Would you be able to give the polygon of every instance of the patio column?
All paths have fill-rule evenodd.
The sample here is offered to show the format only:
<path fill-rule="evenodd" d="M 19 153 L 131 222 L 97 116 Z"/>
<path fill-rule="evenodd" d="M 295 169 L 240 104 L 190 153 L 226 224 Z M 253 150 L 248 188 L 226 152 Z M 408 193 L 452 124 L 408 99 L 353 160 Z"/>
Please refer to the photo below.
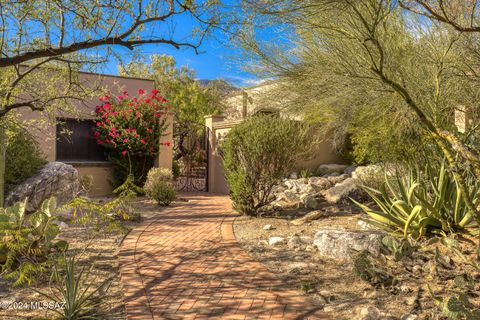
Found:
<path fill-rule="evenodd" d="M 208 154 L 208 175 L 207 179 L 208 185 L 208 192 L 218 193 L 216 192 L 220 191 L 216 189 L 216 180 L 224 177 L 218 177 L 223 174 L 221 158 L 218 149 L 218 143 L 215 130 L 214 128 L 214 124 L 224 121 L 225 116 L 219 115 L 215 116 L 209 115 L 211 116 L 205 116 L 205 126 L 208 132 L 207 136 Z"/>
<path fill-rule="evenodd" d="M 174 113 L 170 112 L 166 114 L 166 128 L 164 134 L 160 137 L 160 141 L 159 154 L 156 160 L 156 166 L 160 168 L 164 168 L 172 170 L 173 156 L 173 129 Z M 168 146 L 162 144 L 168 142 L 171 144 Z"/>

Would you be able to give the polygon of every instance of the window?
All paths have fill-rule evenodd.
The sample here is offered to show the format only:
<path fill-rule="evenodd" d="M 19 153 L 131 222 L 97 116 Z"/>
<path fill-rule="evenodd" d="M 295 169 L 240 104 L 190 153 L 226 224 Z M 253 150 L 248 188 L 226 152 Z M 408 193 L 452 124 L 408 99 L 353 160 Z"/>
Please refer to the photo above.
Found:
<path fill-rule="evenodd" d="M 94 137 L 95 122 L 91 120 L 63 119 L 58 119 L 56 130 L 57 135 L 56 146 L 56 159 L 59 161 L 68 161 L 72 162 L 79 161 L 107 161 L 105 150 L 102 146 L 98 145 Z"/>

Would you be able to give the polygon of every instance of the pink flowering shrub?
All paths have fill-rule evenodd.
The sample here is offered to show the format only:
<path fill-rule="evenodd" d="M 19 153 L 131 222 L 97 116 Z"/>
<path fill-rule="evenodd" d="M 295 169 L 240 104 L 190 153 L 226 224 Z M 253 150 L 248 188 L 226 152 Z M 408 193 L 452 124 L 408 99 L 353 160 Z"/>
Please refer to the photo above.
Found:
<path fill-rule="evenodd" d="M 159 152 L 160 137 L 165 132 L 165 115 L 169 107 L 165 98 L 163 98 L 156 89 L 148 93 L 139 88 L 137 97 L 130 97 L 127 92 L 116 97 L 104 96 L 99 98 L 102 104 L 96 108 L 96 130 L 94 134 L 97 142 L 108 150 L 109 160 L 114 164 L 114 175 L 112 183 L 116 186 L 123 183 L 129 173 L 133 173 L 136 185 L 142 185 L 148 171 L 153 165 L 154 160 Z M 171 144 L 167 141 L 166 146 Z"/>

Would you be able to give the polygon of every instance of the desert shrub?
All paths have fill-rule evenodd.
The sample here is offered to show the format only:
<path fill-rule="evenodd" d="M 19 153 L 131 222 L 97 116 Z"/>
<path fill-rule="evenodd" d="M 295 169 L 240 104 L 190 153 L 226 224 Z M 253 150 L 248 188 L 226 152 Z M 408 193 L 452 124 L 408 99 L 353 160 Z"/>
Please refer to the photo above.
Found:
<path fill-rule="evenodd" d="M 398 173 L 393 176 L 385 175 L 385 181 L 378 190 L 368 187 L 362 187 L 374 201 L 378 209 L 356 202 L 369 216 L 366 222 L 406 237 L 411 236 L 418 238 L 430 233 L 439 234 L 445 234 L 472 227 L 474 223 L 474 218 L 462 196 L 462 192 L 454 179 L 453 175 L 446 167 L 445 162 L 438 166 L 428 164 L 422 171 L 418 168 L 409 168 L 407 174 Z M 480 189 L 480 184 L 472 174 L 465 173 L 464 179 L 468 189 L 467 191 L 474 203 L 478 203 L 478 193 Z"/>
<path fill-rule="evenodd" d="M 272 116 L 256 116 L 248 119 L 231 129 L 222 145 L 223 161 L 225 169 L 225 174 L 230 190 L 231 197 L 236 210 L 245 215 L 255 215 L 273 200 L 271 195 L 272 189 L 281 179 L 291 173 L 295 168 L 299 159 L 306 156 L 309 149 L 310 141 L 308 129 L 302 123 L 295 121 Z"/>
<path fill-rule="evenodd" d="M 5 181 L 7 190 L 13 186 L 23 181 L 36 173 L 46 162 L 34 138 L 23 128 L 16 124 L 11 124 L 7 130 L 6 166 L 5 175 Z"/>
<path fill-rule="evenodd" d="M 1 275 L 7 279 L 15 279 L 14 285 L 18 285 L 31 282 L 40 273 L 50 268 L 52 260 L 48 257 L 57 250 L 64 250 L 69 245 L 64 241 L 54 241 L 60 232 L 59 227 L 54 223 L 56 208 L 56 203 L 55 198 L 50 198 L 43 202 L 40 209 L 31 215 L 27 216 L 25 212 L 26 206 L 26 201 L 16 203 L 12 206 L 7 208 L 0 208 L 0 259 Z"/>
<path fill-rule="evenodd" d="M 173 175 L 171 171 L 167 169 L 163 168 L 152 168 L 148 173 L 146 182 L 144 186 L 145 193 L 151 198 L 156 201 L 160 205 L 168 206 L 175 199 L 176 195 L 176 191 L 173 182 Z"/>

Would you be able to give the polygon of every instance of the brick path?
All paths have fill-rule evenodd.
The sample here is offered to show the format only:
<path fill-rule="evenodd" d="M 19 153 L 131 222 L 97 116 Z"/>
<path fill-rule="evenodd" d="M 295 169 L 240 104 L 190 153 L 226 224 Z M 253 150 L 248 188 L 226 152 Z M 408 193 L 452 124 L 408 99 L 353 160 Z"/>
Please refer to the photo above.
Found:
<path fill-rule="evenodd" d="M 315 308 L 298 291 L 285 289 L 283 284 L 261 264 L 255 261 L 240 248 L 234 237 L 232 223 L 235 216 L 231 208 L 230 200 L 223 196 L 201 195 L 189 195 L 189 202 L 159 212 L 157 216 L 149 219 L 132 231 L 123 242 L 120 253 L 120 265 L 122 282 L 125 292 L 126 311 L 129 319 L 300 319 L 326 319 L 325 315 Z"/>

